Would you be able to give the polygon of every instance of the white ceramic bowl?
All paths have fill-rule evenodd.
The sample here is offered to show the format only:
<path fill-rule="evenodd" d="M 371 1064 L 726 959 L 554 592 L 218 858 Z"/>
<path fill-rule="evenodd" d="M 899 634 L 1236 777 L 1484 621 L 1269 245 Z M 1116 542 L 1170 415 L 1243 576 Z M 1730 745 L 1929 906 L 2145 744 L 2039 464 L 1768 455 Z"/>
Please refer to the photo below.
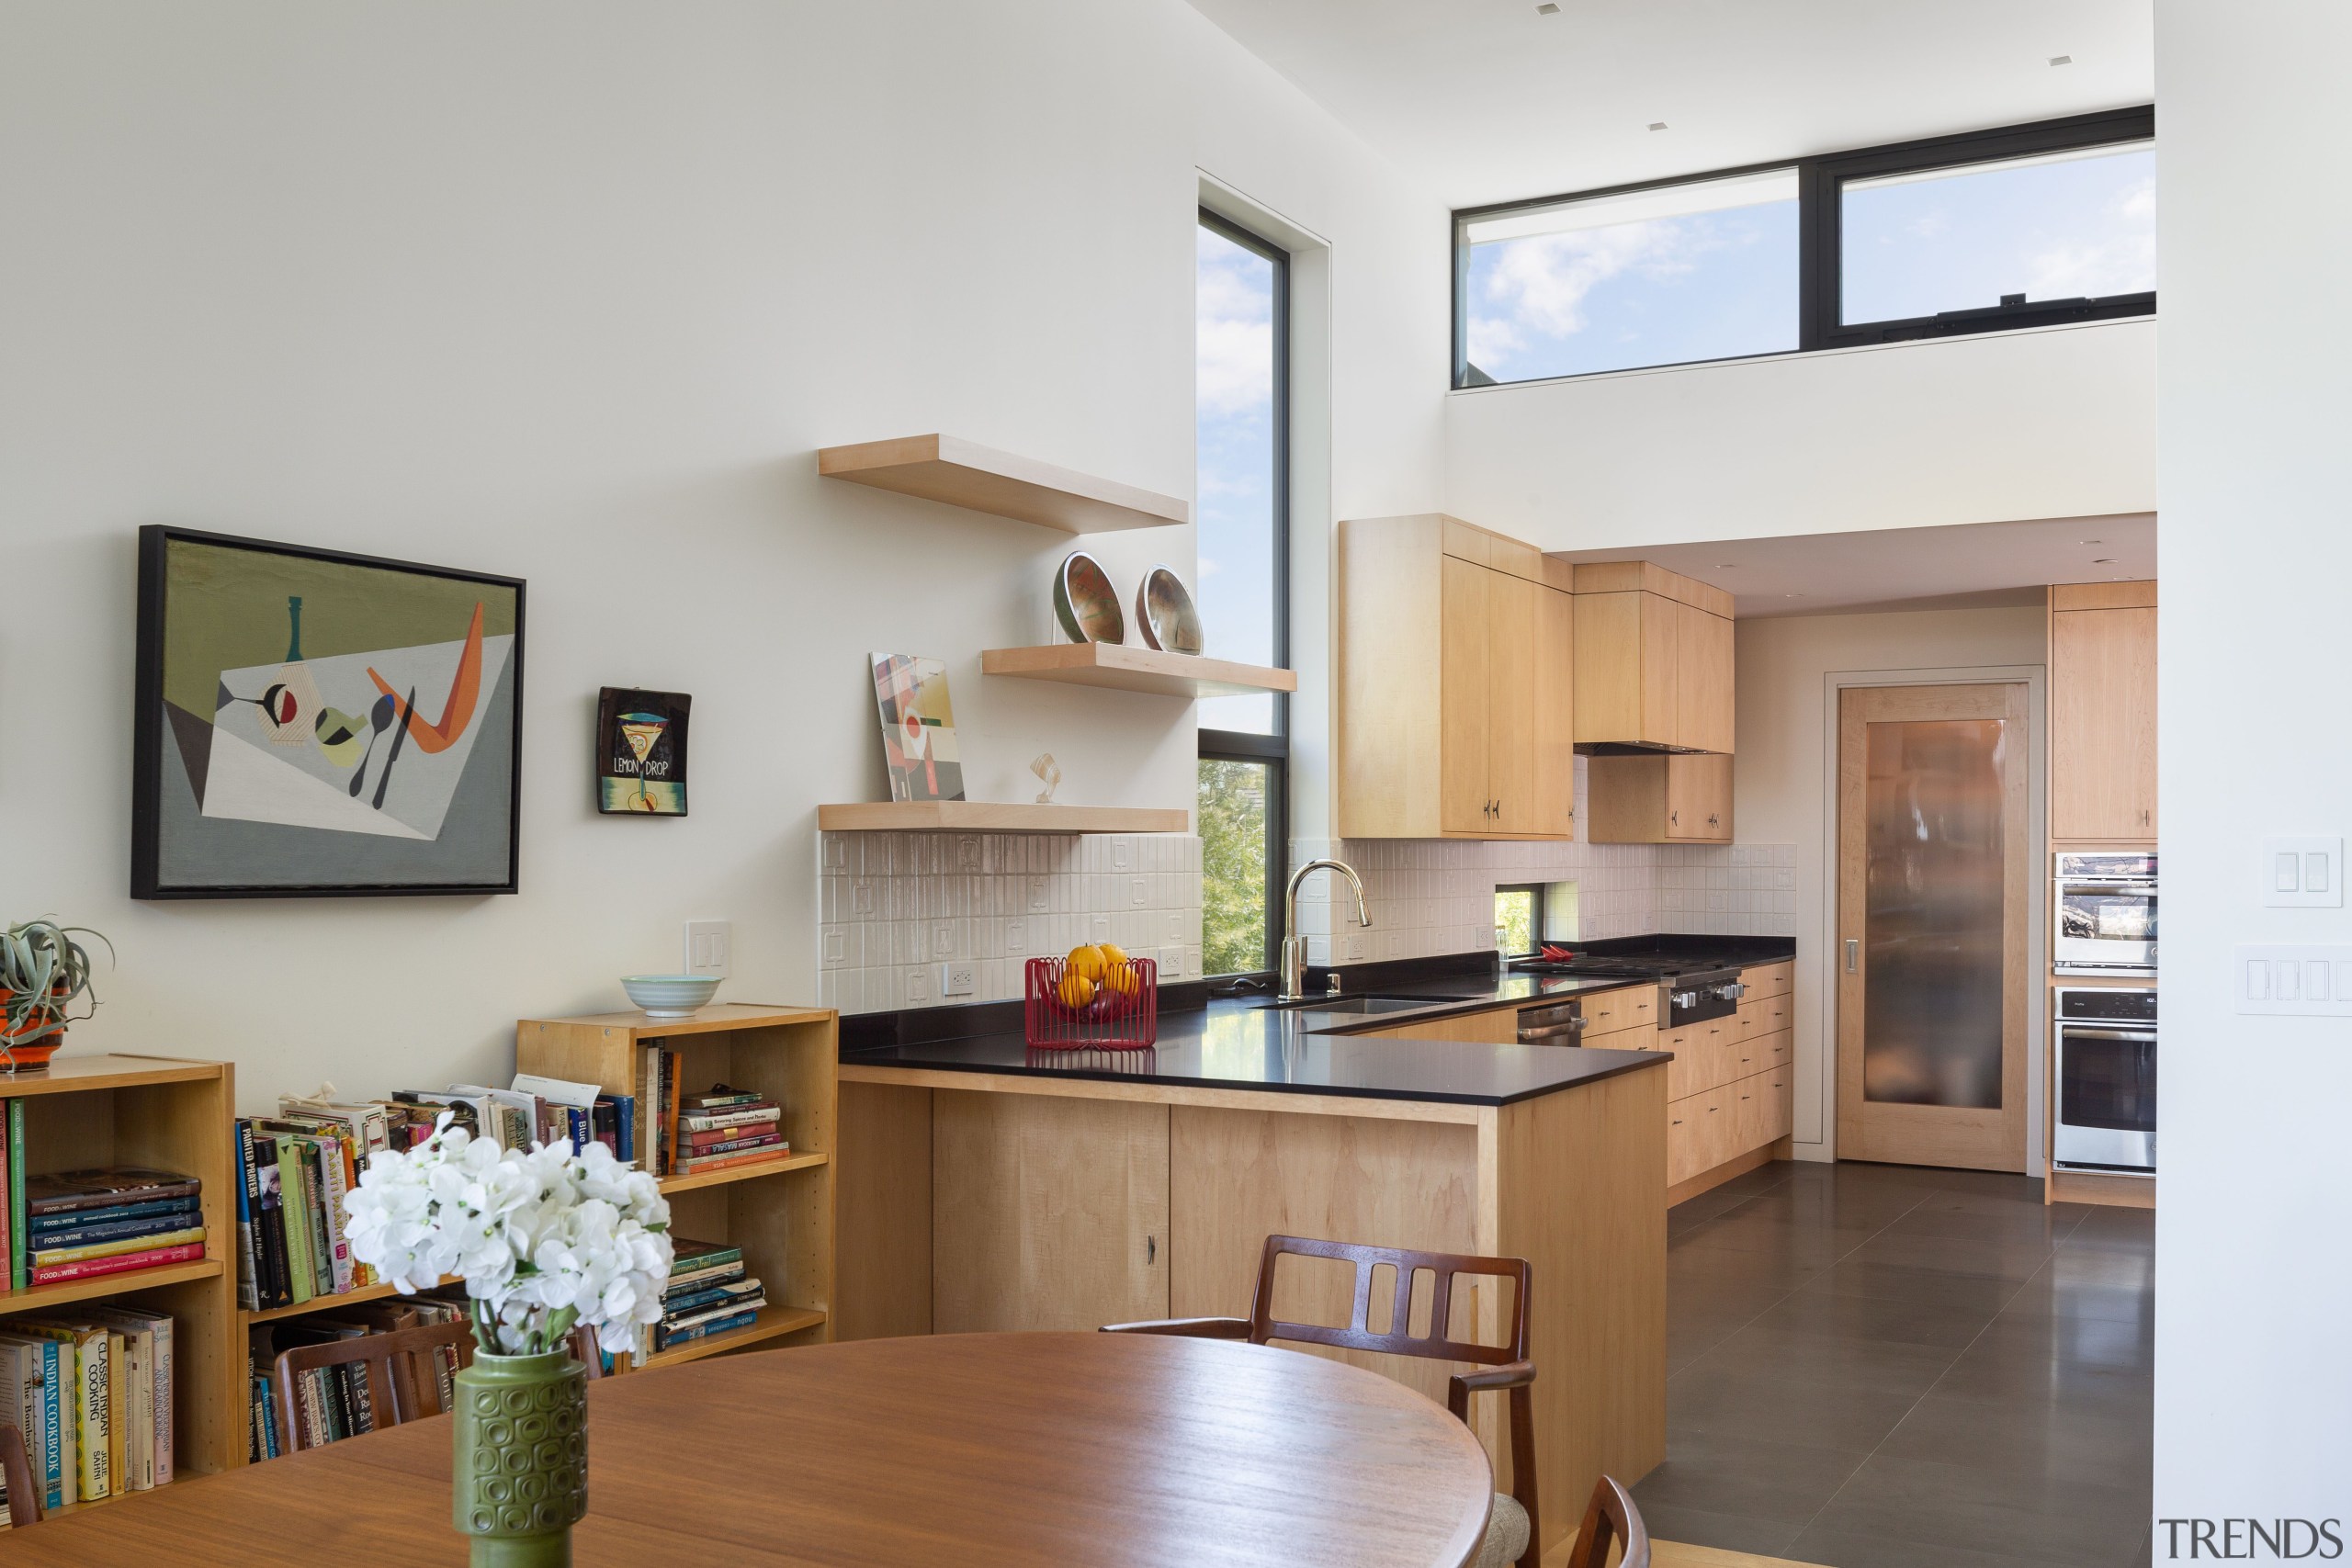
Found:
<path fill-rule="evenodd" d="M 711 1001 L 720 982 L 716 976 L 684 975 L 650 975 L 622 977 L 621 983 L 631 1001 L 652 1018 L 684 1018 Z"/>

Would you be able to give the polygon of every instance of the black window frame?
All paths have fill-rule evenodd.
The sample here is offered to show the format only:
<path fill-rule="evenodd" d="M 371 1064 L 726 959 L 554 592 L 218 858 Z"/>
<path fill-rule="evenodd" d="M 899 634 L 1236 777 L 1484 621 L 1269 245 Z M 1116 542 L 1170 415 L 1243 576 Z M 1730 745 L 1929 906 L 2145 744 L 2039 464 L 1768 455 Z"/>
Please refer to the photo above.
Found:
<path fill-rule="evenodd" d="M 1848 180 L 1947 169 L 2038 154 L 2154 140 L 2156 113 L 2150 105 L 1816 155 L 1783 159 L 1455 210 L 1453 214 L 1453 390 L 1494 385 L 1521 385 L 1815 352 L 1875 344 L 1928 339 L 2154 314 L 2156 291 L 2076 299 L 2007 303 L 1903 319 L 1849 323 L 1839 321 L 1842 288 L 1842 184 Z M 1466 344 L 1469 222 L 1511 212 L 1783 170 L 1794 170 L 1798 184 L 1798 340 L 1795 349 L 1651 364 L 1503 382 L 1470 379 Z"/>
<path fill-rule="evenodd" d="M 1508 893 L 1526 892 L 1531 895 L 1531 916 L 1530 928 L 1532 946 L 1525 953 L 1499 953 L 1505 959 L 1533 956 L 1540 952 L 1545 940 L 1544 930 L 1546 911 L 1546 884 L 1541 883 L 1498 884 L 1493 890 L 1497 898 Z"/>
<path fill-rule="evenodd" d="M 1273 664 L 1283 669 L 1291 666 L 1290 552 L 1291 548 L 1290 252 L 1205 207 L 1197 209 L 1198 224 L 1273 265 L 1271 329 L 1273 356 L 1272 396 L 1272 453 L 1270 576 Z M 1196 730 L 1198 760 L 1267 763 L 1265 919 L 1266 948 L 1260 969 L 1204 975 L 1213 982 L 1270 978 L 1276 971 L 1284 937 L 1284 891 L 1288 863 L 1290 726 L 1288 694 L 1272 693 L 1272 729 L 1268 734 L 1200 728 Z"/>

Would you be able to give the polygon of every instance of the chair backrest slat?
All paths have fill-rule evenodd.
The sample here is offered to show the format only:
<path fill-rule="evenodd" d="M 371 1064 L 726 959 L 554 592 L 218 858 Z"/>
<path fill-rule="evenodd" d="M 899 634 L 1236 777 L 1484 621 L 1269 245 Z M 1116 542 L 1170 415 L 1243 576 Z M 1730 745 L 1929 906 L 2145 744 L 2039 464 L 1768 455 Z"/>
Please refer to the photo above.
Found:
<path fill-rule="evenodd" d="M 373 1424 L 379 1429 L 440 1412 L 438 1353 L 445 1348 L 454 1348 L 460 1367 L 471 1365 L 474 1345 L 470 1325 L 461 1321 L 391 1330 L 287 1349 L 277 1358 L 279 1431 L 282 1451 L 292 1452 L 325 1442 L 324 1433 L 305 1430 L 298 1385 L 305 1373 L 359 1362 L 364 1369 Z"/>
<path fill-rule="evenodd" d="M 1274 1340 L 1498 1366 L 1527 1358 L 1526 1303 L 1531 1270 L 1524 1259 L 1441 1253 L 1271 1235 L 1266 1241 L 1252 1313 L 1252 1339 L 1260 1343 Z M 1273 1298 L 1277 1265 L 1285 1255 L 1350 1262 L 1355 1269 L 1349 1323 L 1344 1326 L 1288 1322 L 1274 1317 Z M 1458 1275 L 1511 1280 L 1513 1286 L 1508 1337 L 1498 1346 L 1450 1337 L 1453 1281 Z M 1397 1274 L 1389 1328 L 1379 1333 L 1370 1327 L 1373 1273 L 1382 1265 L 1393 1267 Z M 1412 1333 L 1411 1305 L 1418 1275 L 1425 1269 L 1433 1276 L 1430 1319 L 1425 1335 Z"/>

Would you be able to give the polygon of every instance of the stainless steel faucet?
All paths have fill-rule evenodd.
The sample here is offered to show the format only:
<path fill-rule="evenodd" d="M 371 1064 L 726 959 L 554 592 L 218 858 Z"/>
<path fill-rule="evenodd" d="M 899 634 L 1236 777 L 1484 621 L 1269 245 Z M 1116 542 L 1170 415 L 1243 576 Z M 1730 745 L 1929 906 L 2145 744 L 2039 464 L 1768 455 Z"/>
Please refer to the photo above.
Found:
<path fill-rule="evenodd" d="M 1344 875 L 1355 893 L 1360 924 L 1367 928 L 1371 926 L 1361 879 L 1351 867 L 1336 860 L 1317 859 L 1300 866 L 1289 878 L 1285 897 L 1285 935 L 1281 951 L 1280 1001 L 1302 1000 L 1306 946 L 1306 938 L 1296 933 L 1298 890 L 1307 874 L 1321 868 Z"/>

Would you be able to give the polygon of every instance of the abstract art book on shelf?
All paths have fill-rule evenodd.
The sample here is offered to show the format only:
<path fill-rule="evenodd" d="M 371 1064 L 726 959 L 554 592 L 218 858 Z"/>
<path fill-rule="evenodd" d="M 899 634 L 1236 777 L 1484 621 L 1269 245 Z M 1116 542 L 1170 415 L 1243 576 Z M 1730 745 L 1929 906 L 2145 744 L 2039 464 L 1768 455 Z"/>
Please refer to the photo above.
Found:
<path fill-rule="evenodd" d="M 525 584 L 514 579 L 152 525 L 141 529 L 131 891 L 142 898 L 515 891 Z"/>
<path fill-rule="evenodd" d="M 598 811 L 605 814 L 687 816 L 687 745 L 691 696 L 682 694 L 605 687 L 600 692 L 597 725 Z"/>
<path fill-rule="evenodd" d="M 875 653 L 871 660 L 892 800 L 900 802 L 957 800 L 966 798 L 944 661 L 913 656 Z"/>

